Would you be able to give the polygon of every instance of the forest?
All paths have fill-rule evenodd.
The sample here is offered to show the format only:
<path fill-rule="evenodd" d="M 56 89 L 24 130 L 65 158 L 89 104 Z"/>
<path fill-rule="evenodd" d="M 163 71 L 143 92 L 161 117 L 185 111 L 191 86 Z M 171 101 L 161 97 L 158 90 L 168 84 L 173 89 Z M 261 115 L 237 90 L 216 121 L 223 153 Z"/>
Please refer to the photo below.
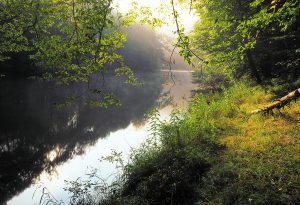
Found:
<path fill-rule="evenodd" d="M 96 78 L 99 85 L 107 79 L 115 77 L 127 85 L 143 86 L 133 67 L 125 60 L 128 53 L 120 52 L 128 40 L 125 30 L 136 24 L 145 24 L 150 27 L 157 28 L 164 25 L 167 18 L 171 18 L 176 28 L 174 32 L 176 38 L 169 64 L 172 73 L 172 55 L 176 48 L 193 70 L 193 80 L 200 86 L 195 90 L 187 111 L 174 110 L 170 116 L 170 120 L 162 120 L 154 107 L 149 114 L 151 136 L 138 148 L 131 150 L 129 161 L 124 163 L 119 153 L 115 152 L 103 159 L 116 165 L 120 171 L 114 182 L 108 185 L 100 180 L 95 183 L 96 173 L 90 174 L 91 179 L 83 182 L 74 181 L 67 184 L 65 188 L 71 195 L 70 204 L 129 205 L 219 205 L 247 204 L 252 205 L 300 205 L 300 105 L 297 100 L 300 96 L 300 1 L 293 0 L 171 0 L 164 3 L 157 9 L 168 17 L 160 18 L 152 14 L 150 8 L 140 7 L 133 0 L 131 6 L 125 14 L 117 11 L 113 0 L 51 0 L 47 1 L 35 0 L 0 0 L 0 82 L 9 79 L 30 79 L 36 81 L 54 82 L 66 86 L 81 82 L 84 86 L 84 92 L 90 92 L 96 98 L 88 103 L 101 109 L 108 109 L 113 106 L 122 106 L 122 100 L 117 99 L 115 93 L 93 83 Z M 197 20 L 191 32 L 186 32 L 178 8 L 184 6 L 196 14 Z M 16 149 L 9 153 L 6 149 L 7 136 L 0 134 L 0 161 L 9 154 L 12 159 L 15 154 L 20 152 Z M 0 193 L 6 191 L 8 184 L 0 174 Z M 153 68 L 158 65 L 150 60 L 155 58 L 150 55 L 143 60 Z M 46 200 L 48 204 L 62 204 L 51 197 Z M 78 100 L 77 96 L 62 104 Z M 154 101 L 154 96 L 149 96 L 149 101 Z M 6 165 L 0 166 L 1 174 Z M 119 80 L 112 82 L 119 84 Z"/>

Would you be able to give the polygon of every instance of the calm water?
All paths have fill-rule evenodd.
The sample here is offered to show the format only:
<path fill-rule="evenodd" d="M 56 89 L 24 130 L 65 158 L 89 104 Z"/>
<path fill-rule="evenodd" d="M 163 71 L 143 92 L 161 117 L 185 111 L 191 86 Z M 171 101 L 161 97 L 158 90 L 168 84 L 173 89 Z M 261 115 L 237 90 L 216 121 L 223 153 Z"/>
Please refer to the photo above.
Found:
<path fill-rule="evenodd" d="M 42 193 L 42 187 L 46 187 L 56 199 L 67 202 L 68 194 L 62 189 L 65 187 L 64 180 L 74 180 L 85 175 L 93 167 L 98 167 L 105 178 L 116 171 L 113 165 L 105 162 L 99 162 L 99 158 L 110 154 L 112 149 L 123 152 L 125 158 L 129 153 L 132 147 L 138 147 L 149 133 L 148 128 L 148 123 L 144 118 L 145 113 L 158 103 L 171 102 L 183 107 L 190 95 L 190 91 L 196 87 L 191 82 L 191 72 L 174 72 L 175 86 L 171 80 L 167 71 L 161 71 L 168 69 L 166 62 L 169 57 L 169 49 L 161 44 L 153 32 L 141 27 L 134 27 L 128 30 L 129 39 L 125 49 L 121 51 L 125 57 L 126 61 L 135 71 L 137 76 L 144 85 L 140 87 L 125 86 L 120 79 L 107 76 L 104 82 L 99 74 L 94 76 L 90 87 L 114 92 L 122 103 L 122 107 L 111 107 L 107 109 L 102 109 L 92 106 L 88 103 L 100 97 L 92 93 L 86 92 L 86 84 L 74 84 L 67 86 L 61 86 L 49 83 L 26 80 L 0 80 L 0 87 L 0 162 L 0 204 L 38 204 Z M 174 70 L 188 70 L 181 57 L 175 56 L 176 64 L 172 66 Z M 170 105 L 160 110 L 162 117 L 167 117 L 170 112 Z M 75 101 L 67 103 L 69 97 L 76 97 Z"/>

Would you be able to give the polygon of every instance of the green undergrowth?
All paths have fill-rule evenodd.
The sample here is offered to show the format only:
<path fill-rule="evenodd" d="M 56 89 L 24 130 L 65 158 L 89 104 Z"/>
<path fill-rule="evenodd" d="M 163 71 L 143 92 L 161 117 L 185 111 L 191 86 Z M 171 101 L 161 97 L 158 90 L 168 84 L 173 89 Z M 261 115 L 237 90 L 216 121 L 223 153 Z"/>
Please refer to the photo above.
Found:
<path fill-rule="evenodd" d="M 300 204 L 300 128 L 299 124 L 300 114 L 300 103 L 292 103 L 290 107 L 280 112 L 276 111 L 271 115 L 251 115 L 250 111 L 264 106 L 269 103 L 272 97 L 259 87 L 248 86 L 244 83 L 239 83 L 224 91 L 216 94 L 199 94 L 195 95 L 188 111 L 184 113 L 173 113 L 170 122 L 160 121 L 156 113 L 152 117 L 152 128 L 153 136 L 137 150 L 133 151 L 130 162 L 124 166 L 124 172 L 117 191 L 108 195 L 100 204 L 147 204 L 151 205 L 166 204 L 182 205 L 193 204 L 205 204 L 209 205 L 220 204 L 273 204 Z"/>

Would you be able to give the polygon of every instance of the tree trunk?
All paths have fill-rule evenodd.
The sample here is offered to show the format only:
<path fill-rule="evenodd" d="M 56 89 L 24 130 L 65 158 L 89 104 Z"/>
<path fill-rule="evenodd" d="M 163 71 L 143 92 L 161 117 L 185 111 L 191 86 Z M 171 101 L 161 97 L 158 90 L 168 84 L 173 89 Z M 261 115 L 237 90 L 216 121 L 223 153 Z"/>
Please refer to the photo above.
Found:
<path fill-rule="evenodd" d="M 261 112 L 264 113 L 268 114 L 268 113 L 272 112 L 272 110 L 276 108 L 276 109 L 280 109 L 289 104 L 290 104 L 290 102 L 294 100 L 296 101 L 300 96 L 300 87 L 292 92 L 276 101 L 261 109 L 258 109 L 251 112 L 252 114 L 261 113 Z"/>
<path fill-rule="evenodd" d="M 257 70 L 257 68 L 255 62 L 253 58 L 253 56 L 250 50 L 247 50 L 246 53 L 246 55 L 248 59 L 251 71 L 251 73 L 255 78 L 257 82 L 257 83 L 261 84 L 262 81 Z"/>

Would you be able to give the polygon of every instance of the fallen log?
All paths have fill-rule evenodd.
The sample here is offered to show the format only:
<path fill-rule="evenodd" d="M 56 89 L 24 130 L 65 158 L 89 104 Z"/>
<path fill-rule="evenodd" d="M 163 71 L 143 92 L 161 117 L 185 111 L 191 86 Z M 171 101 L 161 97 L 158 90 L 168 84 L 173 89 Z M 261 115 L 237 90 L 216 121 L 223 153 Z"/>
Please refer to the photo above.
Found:
<path fill-rule="evenodd" d="M 287 95 L 277 100 L 263 108 L 255 110 L 252 111 L 251 114 L 263 113 L 268 114 L 272 112 L 274 108 L 275 109 L 279 109 L 278 110 L 285 107 L 285 106 L 290 104 L 290 102 L 294 100 L 296 103 L 296 101 L 300 96 L 300 88 L 299 88 L 291 92 Z"/>

